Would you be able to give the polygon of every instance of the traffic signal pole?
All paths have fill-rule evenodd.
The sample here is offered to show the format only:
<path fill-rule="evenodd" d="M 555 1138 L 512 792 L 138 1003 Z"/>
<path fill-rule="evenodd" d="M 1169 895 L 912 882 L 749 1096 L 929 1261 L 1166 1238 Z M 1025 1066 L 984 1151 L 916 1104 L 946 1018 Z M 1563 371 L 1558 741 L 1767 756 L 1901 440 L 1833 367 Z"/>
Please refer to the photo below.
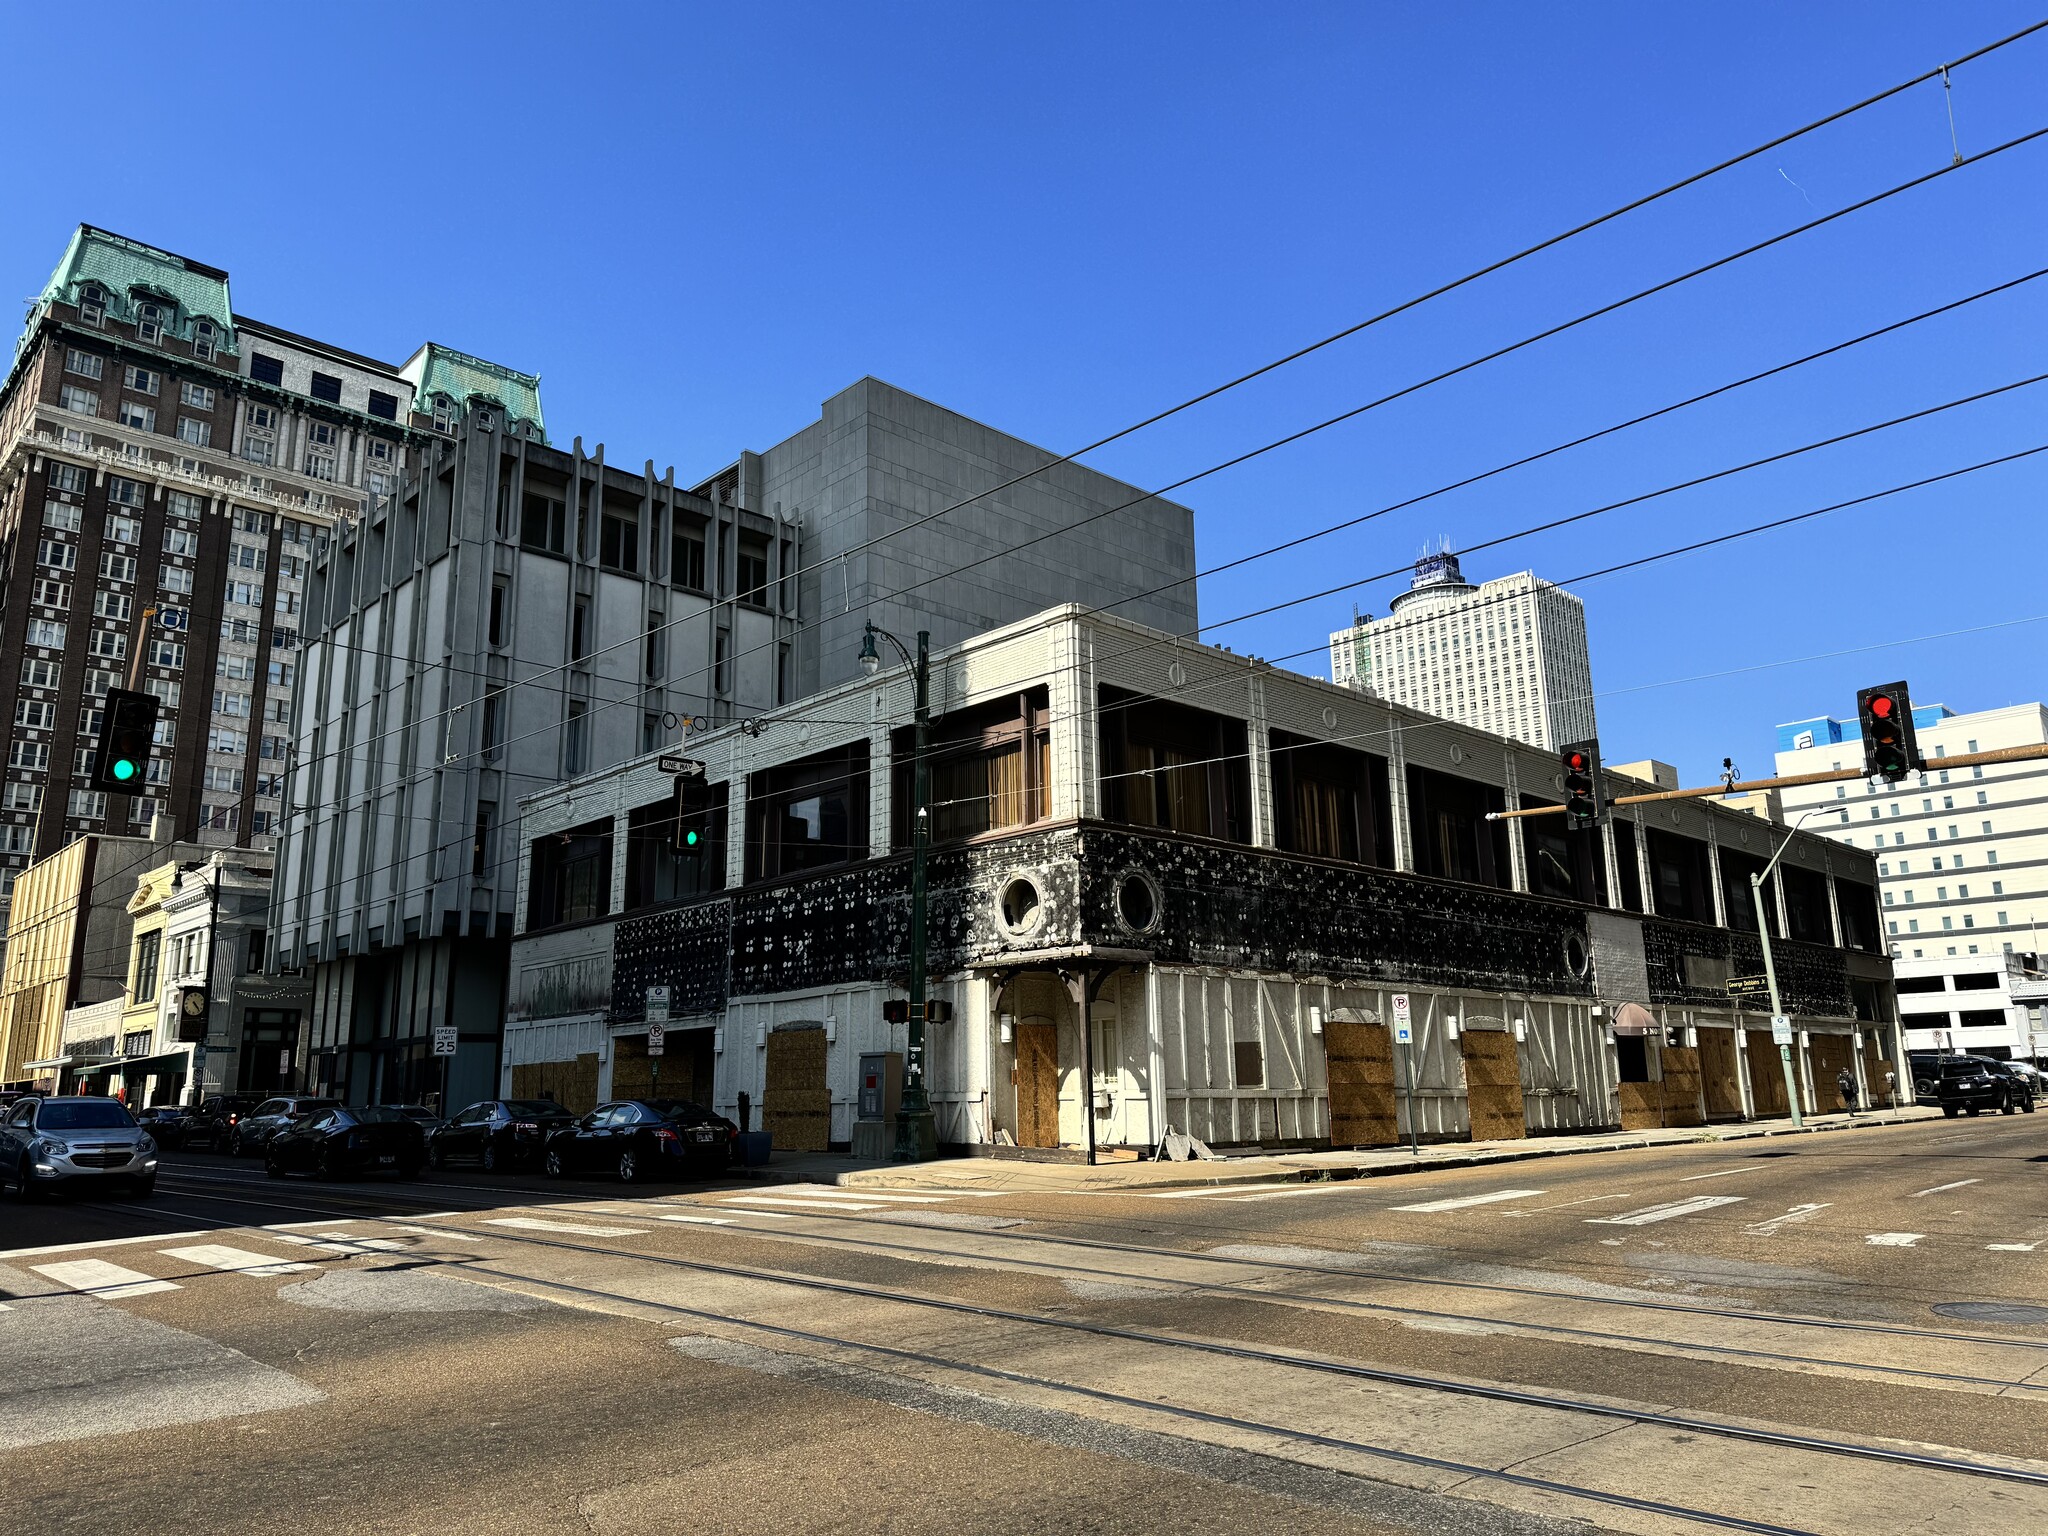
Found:
<path fill-rule="evenodd" d="M 1605 804 L 1613 806 L 1708 798 L 1721 798 L 1753 790 L 1861 780 L 1872 776 L 1862 767 L 1798 775 L 1789 775 L 1708 786 L 1610 797 Z M 2033 744 L 1929 760 L 1944 769 L 1964 768 L 1981 765 L 2048 759 L 2048 744 Z M 1487 813 L 1486 821 L 1495 821 L 1564 814 L 1566 807 L 1557 805 L 1540 805 Z"/>

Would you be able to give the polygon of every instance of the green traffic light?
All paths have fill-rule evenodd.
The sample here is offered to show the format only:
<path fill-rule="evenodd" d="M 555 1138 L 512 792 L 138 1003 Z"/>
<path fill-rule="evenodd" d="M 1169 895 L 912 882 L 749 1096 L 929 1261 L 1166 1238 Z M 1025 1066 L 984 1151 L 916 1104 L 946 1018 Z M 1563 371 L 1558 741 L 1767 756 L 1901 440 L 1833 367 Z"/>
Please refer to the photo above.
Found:
<path fill-rule="evenodd" d="M 695 847 L 701 838 L 699 832 L 693 829 L 685 833 L 685 845 L 691 847 Z"/>
<path fill-rule="evenodd" d="M 122 758 L 115 761 L 112 766 L 113 778 L 124 782 L 136 778 L 138 771 L 138 766 L 133 760 Z"/>

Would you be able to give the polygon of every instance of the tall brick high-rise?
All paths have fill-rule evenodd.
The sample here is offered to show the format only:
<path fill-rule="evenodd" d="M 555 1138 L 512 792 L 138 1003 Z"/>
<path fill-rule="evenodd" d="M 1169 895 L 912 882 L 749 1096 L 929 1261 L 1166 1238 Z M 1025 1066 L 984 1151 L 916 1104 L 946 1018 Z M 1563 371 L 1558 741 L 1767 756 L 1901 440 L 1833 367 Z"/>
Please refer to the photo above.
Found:
<path fill-rule="evenodd" d="M 269 847 L 280 822 L 306 571 L 333 531 L 395 492 L 410 445 L 431 422 L 412 419 L 419 380 L 444 349 L 425 348 L 397 367 L 236 314 L 226 271 L 82 224 L 30 310 L 0 393 L 0 694 L 9 750 L 0 789 L 0 920 L 16 872 L 85 832 L 141 832 L 161 810 L 176 837 L 213 845 Z M 104 693 L 124 680 L 139 646 L 142 683 L 164 706 L 144 795 L 111 806 L 85 782 Z"/>

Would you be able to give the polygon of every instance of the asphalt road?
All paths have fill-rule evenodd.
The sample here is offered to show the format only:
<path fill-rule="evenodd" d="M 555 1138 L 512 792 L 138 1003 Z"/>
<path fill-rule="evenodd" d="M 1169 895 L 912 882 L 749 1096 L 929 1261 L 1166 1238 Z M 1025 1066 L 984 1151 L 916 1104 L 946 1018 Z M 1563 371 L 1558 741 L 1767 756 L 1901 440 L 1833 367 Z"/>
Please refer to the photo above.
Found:
<path fill-rule="evenodd" d="M 253 1163 L 174 1157 L 147 1206 L 117 1195 L 0 1210 L 0 1504 L 28 1527 L 274 1532 L 281 1519 L 344 1531 L 832 1531 L 1869 1532 L 2048 1528 L 2048 1116 L 1916 1124 L 1880 1132 L 1634 1151 L 1332 1184 L 1130 1194 L 1007 1195 L 976 1187 L 984 1165 L 962 1161 L 949 1188 L 895 1191 L 749 1183 L 646 1189 L 447 1171 L 404 1184 L 272 1182 Z"/>

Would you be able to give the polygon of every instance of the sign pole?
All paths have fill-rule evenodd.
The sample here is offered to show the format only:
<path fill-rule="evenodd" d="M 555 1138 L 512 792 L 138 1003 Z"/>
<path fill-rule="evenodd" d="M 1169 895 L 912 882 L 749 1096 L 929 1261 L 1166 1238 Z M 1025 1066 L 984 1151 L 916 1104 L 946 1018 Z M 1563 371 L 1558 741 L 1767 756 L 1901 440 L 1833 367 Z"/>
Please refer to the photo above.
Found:
<path fill-rule="evenodd" d="M 1789 1021 L 1784 1013 L 1771 943 L 1770 925 L 1763 892 L 1764 876 L 1752 873 L 1751 882 L 1759 929 L 1759 935 L 1773 1015 L 1773 1033 L 1777 1040 L 1792 1121 L 1795 1127 L 1803 1127 L 1803 1109 L 1791 1059 L 1791 1048 L 1784 1038 L 1789 1032 Z"/>
<path fill-rule="evenodd" d="M 1394 1041 L 1400 1047 L 1403 1070 L 1404 1095 L 1407 1101 L 1409 1138 L 1412 1154 L 1419 1158 L 1419 1147 L 1412 1053 L 1412 1015 L 1409 993 L 1394 993 L 1391 1000 L 1394 1023 Z"/>

